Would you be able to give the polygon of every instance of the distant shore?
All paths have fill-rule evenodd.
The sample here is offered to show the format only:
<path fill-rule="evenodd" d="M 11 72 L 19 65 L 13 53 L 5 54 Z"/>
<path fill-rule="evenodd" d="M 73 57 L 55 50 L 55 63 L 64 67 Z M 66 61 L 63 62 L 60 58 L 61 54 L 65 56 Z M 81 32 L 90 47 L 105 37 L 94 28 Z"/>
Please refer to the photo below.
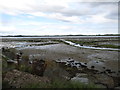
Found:
<path fill-rule="evenodd" d="M 58 37 L 71 36 L 120 36 L 120 34 L 100 34 L 96 35 L 6 35 L 0 36 L 1 37 Z"/>

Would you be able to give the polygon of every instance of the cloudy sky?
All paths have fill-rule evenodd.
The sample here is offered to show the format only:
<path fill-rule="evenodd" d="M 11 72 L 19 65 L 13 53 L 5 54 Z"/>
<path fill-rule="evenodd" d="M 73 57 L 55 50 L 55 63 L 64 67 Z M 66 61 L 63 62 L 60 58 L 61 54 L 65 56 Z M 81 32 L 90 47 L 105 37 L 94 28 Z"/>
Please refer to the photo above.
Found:
<path fill-rule="evenodd" d="M 106 0 L 106 2 L 101 0 L 54 0 L 0 0 L 0 35 L 61 35 L 74 34 L 72 35 L 79 34 L 87 34 L 85 35 L 92 34 L 117 34 L 118 32 L 118 0 Z"/>

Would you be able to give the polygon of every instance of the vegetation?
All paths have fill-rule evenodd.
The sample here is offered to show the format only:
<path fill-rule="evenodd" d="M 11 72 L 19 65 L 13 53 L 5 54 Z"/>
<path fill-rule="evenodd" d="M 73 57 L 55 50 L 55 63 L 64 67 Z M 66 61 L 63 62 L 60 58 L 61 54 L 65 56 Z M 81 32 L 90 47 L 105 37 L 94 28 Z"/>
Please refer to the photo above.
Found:
<path fill-rule="evenodd" d="M 102 45 L 98 45 L 94 47 L 98 47 L 109 48 L 120 48 L 120 46 L 113 45 L 109 44 L 106 44 Z"/>
<path fill-rule="evenodd" d="M 62 41 L 62 40 L 57 39 L 55 40 L 51 40 L 53 41 L 66 44 L 69 45 L 68 43 Z"/>
<path fill-rule="evenodd" d="M 65 75 L 65 72 L 59 68 L 57 64 L 55 64 L 55 62 L 48 60 L 46 62 L 47 66 L 48 64 L 46 71 L 46 73 L 50 79 L 50 82 L 43 82 L 41 83 L 31 82 L 31 84 L 27 84 L 26 82 L 26 85 L 22 88 L 96 88 L 98 87 L 93 84 L 88 84 L 88 85 L 78 82 L 74 82 L 68 81 L 65 79 L 61 79 L 63 78 L 59 76 L 61 73 Z M 18 68 L 10 66 L 11 65 L 7 65 L 7 61 L 8 59 L 7 57 L 3 57 L 2 61 L 3 63 L 3 70 L 5 70 L 1 73 L 3 73 L 3 78 L 4 78 L 6 73 L 11 69 L 8 68 L 14 69 L 18 69 Z M 25 62 L 23 63 L 19 66 L 19 70 L 23 72 L 33 73 L 32 72 L 32 67 L 28 66 Z M 3 84 L 2 82 L 3 88 L 14 88 L 16 87 L 12 87 L 7 81 L 3 80 Z M 26 59 L 26 62 L 28 61 L 28 57 L 27 56 L 23 56 L 23 59 Z M 54 76 L 52 75 L 55 74 Z"/>
<path fill-rule="evenodd" d="M 73 40 L 67 40 L 72 42 L 75 43 L 82 45 L 88 45 L 89 46 L 90 45 L 96 47 L 109 48 L 120 48 L 120 46 L 116 45 L 108 44 L 99 44 L 99 42 L 105 42 L 107 40 L 97 41 L 91 41 L 87 40 L 89 41 L 85 41 Z"/>
<path fill-rule="evenodd" d="M 82 89 L 84 89 L 87 88 L 85 89 L 90 88 L 88 89 L 93 88 L 101 88 L 93 84 L 85 84 L 78 82 L 67 81 L 65 80 L 55 79 L 57 80 L 52 81 L 49 83 L 32 83 L 28 85 L 25 85 L 24 88 L 79 88 L 81 90 Z"/>
<path fill-rule="evenodd" d="M 8 84 L 10 83 L 4 80 L 2 82 L 2 88 L 10 88 L 12 87 Z"/>

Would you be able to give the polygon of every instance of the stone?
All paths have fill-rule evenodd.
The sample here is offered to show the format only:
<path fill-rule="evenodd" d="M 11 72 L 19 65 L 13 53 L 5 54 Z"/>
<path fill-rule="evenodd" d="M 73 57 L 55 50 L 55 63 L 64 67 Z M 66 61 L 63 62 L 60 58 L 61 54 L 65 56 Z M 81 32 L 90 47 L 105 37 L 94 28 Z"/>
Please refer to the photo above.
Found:
<path fill-rule="evenodd" d="M 7 60 L 7 63 L 17 63 L 17 61 L 13 60 Z"/>
<path fill-rule="evenodd" d="M 76 73 L 76 76 L 79 77 L 87 77 L 88 75 L 84 73 Z"/>
<path fill-rule="evenodd" d="M 46 77 L 41 77 L 34 75 L 31 74 L 26 72 L 19 71 L 15 69 L 14 70 L 7 72 L 4 79 L 6 81 L 10 84 L 10 86 L 17 88 L 22 88 L 26 85 L 28 85 L 34 83 L 42 83 L 43 82 L 48 83 L 49 81 L 50 80 Z"/>
<path fill-rule="evenodd" d="M 89 79 L 84 77 L 74 77 L 70 79 L 72 80 L 70 81 L 80 82 L 81 83 L 88 84 L 89 83 Z"/>
<path fill-rule="evenodd" d="M 114 90 L 120 90 L 120 87 L 115 87 Z"/>
<path fill-rule="evenodd" d="M 107 75 L 103 74 L 96 74 L 94 75 L 96 79 L 96 82 L 94 83 L 100 83 L 105 85 L 109 88 L 114 88 L 114 82 L 113 78 Z"/>
<path fill-rule="evenodd" d="M 33 74 L 40 75 L 38 76 L 43 76 L 43 74 L 47 66 L 47 65 L 44 60 L 34 60 L 32 64 Z"/>
<path fill-rule="evenodd" d="M 95 66 L 91 66 L 91 68 L 95 68 Z"/>

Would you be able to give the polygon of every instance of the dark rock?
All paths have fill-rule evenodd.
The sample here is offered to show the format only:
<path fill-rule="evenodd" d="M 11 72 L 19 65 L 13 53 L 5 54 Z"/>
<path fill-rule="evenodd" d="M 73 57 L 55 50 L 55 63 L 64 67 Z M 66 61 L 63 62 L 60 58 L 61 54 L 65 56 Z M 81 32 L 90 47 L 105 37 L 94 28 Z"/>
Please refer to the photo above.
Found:
<path fill-rule="evenodd" d="M 96 63 L 99 63 L 97 60 Z"/>
<path fill-rule="evenodd" d="M 37 60 L 35 59 L 32 64 L 33 72 L 33 74 L 40 75 L 38 76 L 43 76 L 43 74 L 45 70 L 47 65 L 44 60 Z"/>
<path fill-rule="evenodd" d="M 91 66 L 92 69 L 96 68 L 94 67 L 96 66 Z"/>
<path fill-rule="evenodd" d="M 96 74 L 94 75 L 96 79 L 96 82 L 94 83 L 100 83 L 107 86 L 109 88 L 114 88 L 114 82 L 113 78 L 107 75 L 103 74 Z"/>
<path fill-rule="evenodd" d="M 20 52 L 19 54 L 22 55 L 24 53 Z"/>
<path fill-rule="evenodd" d="M 106 67 L 103 67 L 104 70 Z"/>
<path fill-rule="evenodd" d="M 107 72 L 104 71 L 102 72 L 98 73 L 100 74 L 105 74 Z"/>
<path fill-rule="evenodd" d="M 79 64 L 80 66 L 81 64 L 82 63 L 78 62 L 76 63 L 75 64 L 75 65 Z"/>
<path fill-rule="evenodd" d="M 84 65 L 81 65 L 81 67 L 86 68 L 88 66 Z"/>
<path fill-rule="evenodd" d="M 62 62 L 59 64 L 61 64 L 65 65 L 66 63 L 67 62 Z"/>
<path fill-rule="evenodd" d="M 115 87 L 114 90 L 120 90 L 120 87 Z"/>
<path fill-rule="evenodd" d="M 113 72 L 109 69 L 106 69 L 106 72 L 111 73 Z"/>
<path fill-rule="evenodd" d="M 32 64 L 34 62 L 30 61 L 29 60 L 29 64 Z"/>
<path fill-rule="evenodd" d="M 77 69 L 77 67 L 75 66 L 73 66 L 73 69 Z"/>
<path fill-rule="evenodd" d="M 5 48 L 3 46 L 2 48 L 2 52 L 5 52 Z"/>

